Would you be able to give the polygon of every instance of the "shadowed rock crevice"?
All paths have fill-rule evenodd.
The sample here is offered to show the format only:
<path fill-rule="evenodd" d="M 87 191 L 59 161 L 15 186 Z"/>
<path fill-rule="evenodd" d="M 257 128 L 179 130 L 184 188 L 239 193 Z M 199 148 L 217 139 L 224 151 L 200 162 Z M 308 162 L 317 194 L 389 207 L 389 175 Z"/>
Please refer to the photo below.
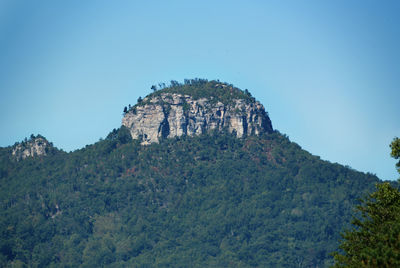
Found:
<path fill-rule="evenodd" d="M 168 120 L 169 113 L 168 109 L 165 109 L 164 107 L 163 112 L 164 116 L 164 120 L 161 123 L 159 129 L 159 134 L 161 131 L 160 137 L 163 138 L 167 138 L 169 136 L 170 132 L 170 128 Z"/>

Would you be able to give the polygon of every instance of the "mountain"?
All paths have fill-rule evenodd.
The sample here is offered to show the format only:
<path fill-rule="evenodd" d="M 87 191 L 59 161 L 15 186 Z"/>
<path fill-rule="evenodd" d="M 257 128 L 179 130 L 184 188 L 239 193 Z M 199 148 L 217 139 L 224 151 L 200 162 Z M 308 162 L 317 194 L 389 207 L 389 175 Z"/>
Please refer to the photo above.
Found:
<path fill-rule="evenodd" d="M 105 139 L 69 154 L 50 146 L 46 153 L 18 154 L 12 152 L 35 149 L 37 136 L 23 142 L 24 150 L 18 149 L 20 144 L 0 149 L 0 266 L 5 267 L 167 267 L 326 267 L 332 264 L 331 252 L 337 249 L 340 233 L 349 223 L 358 198 L 373 190 L 379 179 L 371 174 L 365 174 L 343 166 L 325 161 L 307 152 L 272 127 L 270 120 L 262 105 L 253 98 L 248 91 L 242 91 L 226 83 L 196 79 L 180 84 L 175 82 L 169 87 L 157 90 L 125 111 L 122 126 L 110 132 Z"/>
<path fill-rule="evenodd" d="M 159 141 L 160 139 L 178 137 L 184 135 L 193 136 L 208 133 L 213 130 L 217 130 L 221 131 L 225 129 L 230 133 L 235 132 L 238 137 L 250 135 L 258 135 L 272 132 L 272 124 L 262 105 L 248 94 L 228 84 L 221 83 L 214 81 L 209 82 L 207 81 L 189 80 L 185 85 L 179 85 L 151 94 L 128 111 L 126 111 L 121 124 L 130 130 L 132 138 L 141 140 L 143 144 L 148 144 Z"/>

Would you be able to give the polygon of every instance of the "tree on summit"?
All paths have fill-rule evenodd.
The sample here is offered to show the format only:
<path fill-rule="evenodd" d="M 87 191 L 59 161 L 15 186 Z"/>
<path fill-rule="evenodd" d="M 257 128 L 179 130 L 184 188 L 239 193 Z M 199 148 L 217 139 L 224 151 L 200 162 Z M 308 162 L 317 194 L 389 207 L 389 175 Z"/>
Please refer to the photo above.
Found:
<path fill-rule="evenodd" d="M 176 81 L 176 80 L 172 80 L 170 81 L 171 87 L 178 87 L 180 85 L 179 82 Z"/>

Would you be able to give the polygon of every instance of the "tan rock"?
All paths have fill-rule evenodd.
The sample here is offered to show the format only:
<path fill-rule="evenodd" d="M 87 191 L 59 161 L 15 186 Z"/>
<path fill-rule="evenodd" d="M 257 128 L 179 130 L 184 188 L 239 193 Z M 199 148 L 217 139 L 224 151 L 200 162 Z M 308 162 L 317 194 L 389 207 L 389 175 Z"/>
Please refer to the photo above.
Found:
<path fill-rule="evenodd" d="M 37 137 L 35 138 L 25 142 L 19 143 L 13 147 L 12 151 L 12 155 L 18 160 L 36 156 L 46 155 L 46 148 L 50 146 L 50 143 L 45 139 L 41 137 Z"/>
<path fill-rule="evenodd" d="M 189 136 L 203 134 L 215 129 L 221 131 L 225 129 L 231 133 L 235 132 L 238 138 L 248 135 L 258 135 L 272 131 L 272 126 L 269 118 L 265 111 L 264 107 L 258 102 L 248 103 L 242 99 L 236 99 L 230 104 L 224 104 L 220 102 L 215 103 L 210 100 L 204 98 L 196 100 L 187 95 L 164 93 L 151 99 L 147 97 L 143 100 L 144 104 L 140 104 L 136 106 L 126 114 L 122 120 L 122 125 L 126 126 L 129 130 L 133 139 L 140 139 L 144 145 L 156 142 L 163 138 L 170 138 L 185 135 Z"/>

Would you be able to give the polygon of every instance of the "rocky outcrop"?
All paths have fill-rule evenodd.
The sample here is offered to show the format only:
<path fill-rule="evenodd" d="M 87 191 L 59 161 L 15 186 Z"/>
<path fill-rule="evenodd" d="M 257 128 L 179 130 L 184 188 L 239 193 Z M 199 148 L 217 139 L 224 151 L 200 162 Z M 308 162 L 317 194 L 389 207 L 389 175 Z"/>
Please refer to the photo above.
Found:
<path fill-rule="evenodd" d="M 26 140 L 13 146 L 12 151 L 12 156 L 18 160 L 24 159 L 28 157 L 30 157 L 46 155 L 48 150 L 52 145 L 52 144 L 47 141 L 44 137 L 39 136 L 37 137 L 31 137 L 31 139 L 30 140 Z"/>
<path fill-rule="evenodd" d="M 122 124 L 129 129 L 133 139 L 140 139 L 144 145 L 159 141 L 160 139 L 186 135 L 192 136 L 206 133 L 213 130 L 228 131 L 231 133 L 236 133 L 237 137 L 243 137 L 249 135 L 258 135 L 265 133 L 272 132 L 272 127 L 271 122 L 263 106 L 257 101 L 251 102 L 241 99 L 233 99 L 227 104 L 212 99 L 201 98 L 195 100 L 192 96 L 175 93 L 161 93 L 160 95 L 145 98 L 142 102 L 135 106 L 125 114 L 122 120 Z"/>

